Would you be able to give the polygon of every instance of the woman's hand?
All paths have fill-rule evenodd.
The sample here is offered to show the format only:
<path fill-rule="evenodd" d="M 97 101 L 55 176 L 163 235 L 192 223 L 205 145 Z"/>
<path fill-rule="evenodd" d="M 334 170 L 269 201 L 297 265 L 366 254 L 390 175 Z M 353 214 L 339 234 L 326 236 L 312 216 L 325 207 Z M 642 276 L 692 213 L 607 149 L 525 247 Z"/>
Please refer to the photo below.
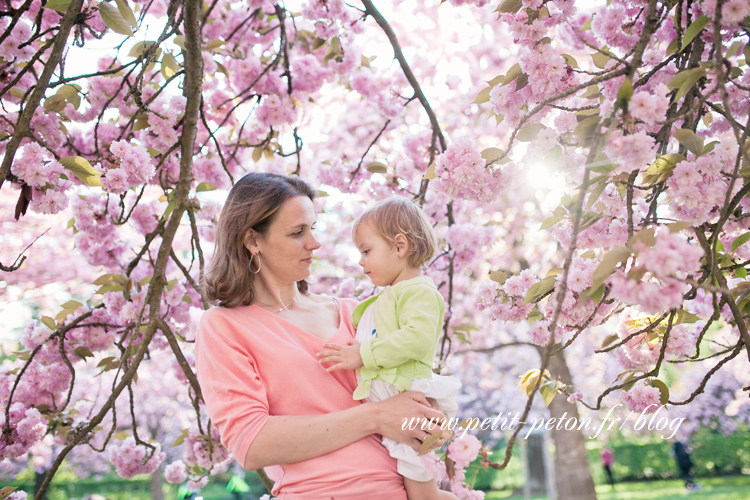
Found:
<path fill-rule="evenodd" d="M 440 426 L 445 423 L 446 416 L 440 411 L 433 409 L 422 393 L 416 392 L 406 392 L 378 402 L 369 403 L 375 410 L 374 416 L 379 434 L 383 436 L 408 445 L 419 452 L 423 442 L 434 434 L 441 434 L 443 430 Z M 442 445 L 442 440 L 437 440 L 430 449 L 435 449 Z"/>
<path fill-rule="evenodd" d="M 346 346 L 327 343 L 322 346 L 331 350 L 318 352 L 317 356 L 319 363 L 336 363 L 325 370 L 329 372 L 334 370 L 345 369 L 355 369 L 364 367 L 360 352 L 360 343 L 354 340 L 350 340 Z"/>

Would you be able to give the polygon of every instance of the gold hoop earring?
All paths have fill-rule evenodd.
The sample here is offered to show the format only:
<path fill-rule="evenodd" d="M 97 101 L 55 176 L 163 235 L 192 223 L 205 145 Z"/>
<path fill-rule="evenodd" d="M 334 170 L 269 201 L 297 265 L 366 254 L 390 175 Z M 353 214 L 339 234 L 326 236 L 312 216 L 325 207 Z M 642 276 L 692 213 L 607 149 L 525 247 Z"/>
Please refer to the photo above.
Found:
<path fill-rule="evenodd" d="M 261 264 L 260 255 L 258 254 L 256 255 L 251 253 L 251 257 L 249 265 L 249 269 L 251 273 L 256 274 L 260 272 L 261 268 Z M 253 258 L 254 257 L 257 257 L 258 263 L 258 269 L 254 272 L 251 267 Z"/>

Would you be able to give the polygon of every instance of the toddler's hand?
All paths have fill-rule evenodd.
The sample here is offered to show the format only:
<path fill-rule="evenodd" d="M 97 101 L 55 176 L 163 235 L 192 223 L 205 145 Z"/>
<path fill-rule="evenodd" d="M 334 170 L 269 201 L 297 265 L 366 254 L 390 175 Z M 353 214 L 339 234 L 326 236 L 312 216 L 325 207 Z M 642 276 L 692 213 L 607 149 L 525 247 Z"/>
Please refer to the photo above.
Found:
<path fill-rule="evenodd" d="M 336 363 L 325 370 L 329 372 L 340 369 L 355 369 L 363 367 L 363 362 L 360 353 L 360 344 L 354 340 L 350 340 L 345 347 L 338 344 L 324 344 L 323 347 L 331 350 L 318 352 L 317 355 L 318 360 L 322 363 Z"/>

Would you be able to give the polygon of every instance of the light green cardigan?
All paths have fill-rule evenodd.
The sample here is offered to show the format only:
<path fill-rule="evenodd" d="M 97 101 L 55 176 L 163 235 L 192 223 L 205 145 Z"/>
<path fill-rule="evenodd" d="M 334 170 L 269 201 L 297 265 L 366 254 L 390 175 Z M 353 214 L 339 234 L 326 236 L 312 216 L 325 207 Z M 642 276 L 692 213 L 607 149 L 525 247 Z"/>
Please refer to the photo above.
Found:
<path fill-rule="evenodd" d="M 357 326 L 364 312 L 369 306 L 373 306 L 373 315 L 377 337 L 367 340 L 361 345 L 360 352 L 364 365 L 360 370 L 361 382 L 353 394 L 354 399 L 365 399 L 369 394 L 372 380 L 379 379 L 390 383 L 403 392 L 410 390 L 412 380 L 419 378 L 431 379 L 434 359 L 442 329 L 445 308 L 443 298 L 430 277 L 420 276 L 396 284 L 377 295 L 369 298 L 356 306 L 352 314 L 354 327 Z"/>

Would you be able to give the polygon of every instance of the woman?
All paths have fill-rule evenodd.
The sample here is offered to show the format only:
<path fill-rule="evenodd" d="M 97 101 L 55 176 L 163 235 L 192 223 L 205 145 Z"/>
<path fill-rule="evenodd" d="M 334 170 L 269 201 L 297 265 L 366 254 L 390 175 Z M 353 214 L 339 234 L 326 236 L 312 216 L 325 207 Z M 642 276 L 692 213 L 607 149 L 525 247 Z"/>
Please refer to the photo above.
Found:
<path fill-rule="evenodd" d="M 313 188 L 297 178 L 253 172 L 240 179 L 230 192 L 217 224 L 215 253 L 205 278 L 205 292 L 218 306 L 203 314 L 196 342 L 196 366 L 207 409 L 226 446 L 248 471 L 267 466 L 267 474 L 276 482 L 272 493 L 285 500 L 348 499 L 374 500 L 379 499 L 406 500 L 406 495 L 395 462 L 381 445 L 379 434 L 419 448 L 431 431 L 401 429 L 403 419 L 443 417 L 418 393 L 405 393 L 378 403 L 361 404 L 351 398 L 357 384 L 353 371 L 341 370 L 329 373 L 315 357 L 325 342 L 345 344 L 354 337 L 350 313 L 357 303 L 309 293 L 307 284 L 313 252 L 321 246 L 312 233 L 316 219 Z"/>

